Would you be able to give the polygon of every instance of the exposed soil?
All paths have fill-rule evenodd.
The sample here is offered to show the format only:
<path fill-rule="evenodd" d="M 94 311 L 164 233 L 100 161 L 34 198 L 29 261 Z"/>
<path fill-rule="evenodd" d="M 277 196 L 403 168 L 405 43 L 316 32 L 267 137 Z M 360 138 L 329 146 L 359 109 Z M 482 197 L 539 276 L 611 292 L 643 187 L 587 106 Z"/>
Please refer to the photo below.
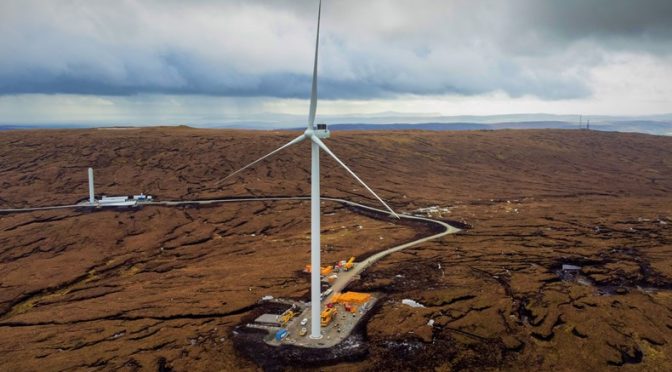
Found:
<path fill-rule="evenodd" d="M 386 293 L 361 335 L 368 348 L 366 356 L 321 367 L 326 370 L 483 369 L 540 370 L 600 370 L 616 366 L 641 370 L 670 370 L 672 361 L 672 137 L 582 131 L 534 130 L 529 131 L 336 133 L 328 145 L 396 209 L 407 212 L 431 206 L 441 207 L 431 215 L 469 227 L 464 232 L 393 254 L 367 270 L 351 289 Z M 237 351 L 232 342 L 233 328 L 256 310 L 261 296 L 302 298 L 309 291 L 308 277 L 299 272 L 309 260 L 309 202 L 255 202 L 226 204 L 208 207 L 149 207 L 127 210 L 69 210 L 0 215 L 0 370 L 140 369 L 181 370 L 253 370 L 261 366 Z M 143 192 L 161 199 L 200 199 L 229 196 L 307 195 L 309 191 L 309 149 L 304 143 L 218 187 L 215 183 L 231 171 L 291 139 L 294 133 L 161 128 L 120 131 L 89 130 L 0 132 L 0 208 L 74 203 L 87 197 L 86 167 L 94 166 L 98 194 L 121 195 Z M 406 225 L 375 218 L 330 202 L 323 203 L 323 257 L 328 261 L 369 254 L 431 232 L 427 227 Z M 376 205 L 374 201 L 332 161 L 323 156 L 323 194 Z M 581 266 L 576 276 L 560 272 L 563 263 Z M 400 303 L 411 298 L 425 306 L 413 308 Z M 263 366 L 296 369 L 295 363 Z"/>

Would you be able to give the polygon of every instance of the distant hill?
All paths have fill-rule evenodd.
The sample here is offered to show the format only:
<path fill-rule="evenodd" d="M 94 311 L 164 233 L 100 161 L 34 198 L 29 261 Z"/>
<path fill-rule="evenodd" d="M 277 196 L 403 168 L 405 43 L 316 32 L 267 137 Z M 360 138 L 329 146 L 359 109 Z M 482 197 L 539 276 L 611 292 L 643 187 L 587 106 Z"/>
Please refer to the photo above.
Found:
<path fill-rule="evenodd" d="M 31 129 L 38 128 L 34 126 L 22 125 L 0 125 L 0 131 L 5 130 L 20 130 Z"/>
<path fill-rule="evenodd" d="M 526 114 L 482 116 L 416 116 L 408 115 L 386 116 L 394 113 L 385 113 L 377 115 L 325 116 L 318 117 L 318 121 L 327 123 L 332 131 L 364 130 L 379 131 L 402 130 L 451 131 L 517 129 L 580 129 L 577 115 Z M 197 128 L 220 128 L 253 130 L 304 130 L 305 116 L 267 113 L 261 116 L 252 115 L 248 118 L 218 122 L 221 118 L 209 122 L 153 123 L 149 124 L 135 123 L 61 123 L 39 124 L 32 123 L 22 124 L 5 123 L 0 125 L 0 130 L 47 129 L 113 127 L 136 127 L 175 126 L 182 124 Z M 659 135 L 672 135 L 672 115 L 658 115 L 656 116 L 629 117 L 607 116 L 592 116 L 583 118 L 583 126 L 590 120 L 592 130 L 624 132 L 635 132 Z"/>
<path fill-rule="evenodd" d="M 559 121 L 528 121 L 526 122 L 477 123 L 464 122 L 450 123 L 420 123 L 416 124 L 404 123 L 382 124 L 359 123 L 333 124 L 329 125 L 330 131 L 355 131 L 359 130 L 366 131 L 414 130 L 438 131 L 487 130 L 518 129 L 579 129 L 579 126 L 575 123 Z M 637 132 L 650 134 L 667 135 L 672 135 L 672 122 L 646 121 L 641 120 L 637 121 L 622 121 L 606 123 L 592 124 L 590 130 L 625 132 Z M 294 127 L 287 130 L 302 130 L 304 127 Z"/>
<path fill-rule="evenodd" d="M 351 123 L 350 123 L 346 124 L 337 124 L 329 125 L 329 129 L 333 131 L 370 130 L 376 131 L 399 130 L 422 130 L 435 131 L 458 130 L 485 130 L 492 129 L 490 125 L 474 123 L 432 123 L 412 124 L 406 123 L 384 124 Z M 292 128 L 296 130 L 304 128 Z"/>
<path fill-rule="evenodd" d="M 16 124 L 0 124 L 0 131 L 13 130 L 21 130 L 44 129 L 81 129 L 92 128 L 96 127 L 95 125 L 73 124 L 67 124 L 59 123 L 57 124 Z"/>

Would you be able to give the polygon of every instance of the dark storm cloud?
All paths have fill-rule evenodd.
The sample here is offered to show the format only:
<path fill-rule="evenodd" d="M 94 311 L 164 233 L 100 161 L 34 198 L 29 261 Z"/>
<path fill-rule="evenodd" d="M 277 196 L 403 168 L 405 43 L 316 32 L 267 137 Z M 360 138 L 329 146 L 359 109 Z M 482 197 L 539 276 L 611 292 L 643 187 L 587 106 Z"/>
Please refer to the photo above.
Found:
<path fill-rule="evenodd" d="M 591 37 L 607 39 L 618 38 L 630 38 L 634 40 L 642 38 L 662 40 L 669 43 L 669 39 L 672 35 L 672 1 L 665 0 L 634 1 L 630 0 L 565 0 L 561 1 L 531 1 L 523 3 L 521 10 L 527 8 L 526 14 L 532 21 L 532 25 L 549 33 L 564 37 L 569 40 L 586 37 Z"/>
<path fill-rule="evenodd" d="M 370 1 L 326 1 L 321 54 L 320 97 L 338 99 L 387 97 L 402 94 L 437 95 L 449 93 L 472 95 L 501 91 L 513 97 L 528 95 L 549 99 L 585 97 L 591 94 L 587 72 L 613 53 L 627 52 L 669 55 L 672 50 L 672 1 L 579 0 L 563 1 L 514 0 L 510 1 Z M 232 96 L 306 97 L 309 93 L 316 6 L 315 1 L 137 1 L 116 2 L 63 0 L 40 2 L 10 0 L 0 3 L 0 94 L 39 93 L 67 93 L 97 95 L 131 95 L 141 93 L 193 94 Z"/>

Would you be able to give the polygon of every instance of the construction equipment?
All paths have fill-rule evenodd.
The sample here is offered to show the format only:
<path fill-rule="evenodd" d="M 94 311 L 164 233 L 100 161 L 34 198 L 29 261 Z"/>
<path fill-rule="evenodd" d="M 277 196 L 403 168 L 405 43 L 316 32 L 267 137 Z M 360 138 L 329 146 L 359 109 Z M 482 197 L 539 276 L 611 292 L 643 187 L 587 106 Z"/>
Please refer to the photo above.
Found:
<path fill-rule="evenodd" d="M 321 267 L 320 273 L 322 276 L 326 276 L 330 274 L 333 270 L 333 267 L 331 266 L 324 266 L 326 267 Z M 312 266 L 309 264 L 305 266 L 304 272 L 309 273 L 311 273 L 312 269 Z"/>
<path fill-rule="evenodd" d="M 323 300 L 330 295 L 333 291 L 333 290 L 334 289 L 330 288 L 325 291 L 326 292 L 321 293 L 320 298 L 321 302 Z"/>
<path fill-rule="evenodd" d="M 285 327 L 290 320 L 297 315 L 296 314 L 293 310 L 292 310 L 290 309 L 281 314 L 278 320 L 282 327 Z"/>
<path fill-rule="evenodd" d="M 336 315 L 337 311 L 336 307 L 327 307 L 321 314 L 321 318 L 320 323 L 322 327 L 325 327 L 329 325 L 332 321 L 334 316 Z"/>
<path fill-rule="evenodd" d="M 353 304 L 349 303 L 343 303 L 343 306 L 345 311 L 350 313 L 355 314 L 357 310 L 357 306 Z"/>
<path fill-rule="evenodd" d="M 344 260 L 337 261 L 335 265 L 334 264 L 334 269 L 337 271 L 347 271 L 353 268 L 354 266 L 354 262 L 355 258 L 353 255 L 348 261 Z"/>
<path fill-rule="evenodd" d="M 371 294 L 366 293 L 350 292 L 346 292 L 342 293 L 338 293 L 334 295 L 331 299 L 331 301 L 341 303 L 362 304 L 368 302 L 371 298 Z"/>
<path fill-rule="evenodd" d="M 343 268 L 346 271 L 348 271 L 353 268 L 354 264 L 355 257 L 353 255 L 345 264 Z"/>

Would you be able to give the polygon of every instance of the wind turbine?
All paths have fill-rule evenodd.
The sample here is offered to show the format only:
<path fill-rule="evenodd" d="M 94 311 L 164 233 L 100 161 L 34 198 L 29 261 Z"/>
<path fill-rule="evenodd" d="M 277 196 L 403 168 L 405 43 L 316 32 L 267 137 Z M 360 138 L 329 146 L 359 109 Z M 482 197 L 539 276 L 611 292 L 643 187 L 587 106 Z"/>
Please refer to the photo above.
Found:
<path fill-rule="evenodd" d="M 314 339 L 321 338 L 320 312 L 321 308 L 320 262 L 320 171 L 319 154 L 321 149 L 330 156 L 371 193 L 395 218 L 400 218 L 370 187 L 349 168 L 320 140 L 330 137 L 326 124 L 314 124 L 315 120 L 317 104 L 317 81 L 319 37 L 321 10 L 321 0 L 320 1 L 318 11 L 317 34 L 316 39 L 310 107 L 307 127 L 303 134 L 284 145 L 223 178 L 220 183 L 286 148 L 308 139 L 311 143 L 311 268 L 311 330 L 310 337 Z"/>

